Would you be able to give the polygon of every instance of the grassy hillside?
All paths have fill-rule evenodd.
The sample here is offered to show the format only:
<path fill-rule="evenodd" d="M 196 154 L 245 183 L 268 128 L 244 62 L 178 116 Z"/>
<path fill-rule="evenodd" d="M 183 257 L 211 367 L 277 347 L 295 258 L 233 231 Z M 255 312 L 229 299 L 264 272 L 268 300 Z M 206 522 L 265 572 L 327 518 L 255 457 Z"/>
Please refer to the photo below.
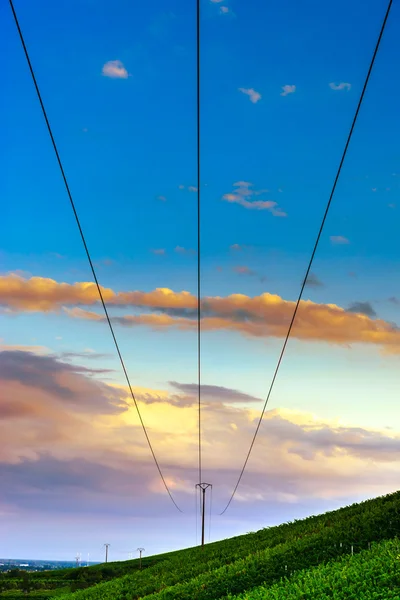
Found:
<path fill-rule="evenodd" d="M 329 600 L 333 598 L 351 600 L 400 600 L 400 546 L 399 539 L 377 543 L 373 543 L 370 550 L 365 550 L 353 556 L 347 556 L 337 560 L 295 573 L 291 578 L 285 578 L 280 582 L 268 587 L 262 586 L 236 596 L 229 596 L 227 600 L 299 600 Z"/>
<path fill-rule="evenodd" d="M 58 595 L 67 585 L 69 590 L 84 588 L 76 592 L 59 596 L 60 600 L 137 600 L 141 598 L 152 600 L 214 600 L 236 596 L 262 586 L 272 586 L 294 571 L 309 569 L 350 554 L 352 546 L 354 555 L 369 548 L 371 543 L 391 539 L 400 534 L 400 492 L 360 503 L 318 516 L 261 530 L 257 532 L 207 545 L 203 551 L 198 547 L 147 558 L 143 562 L 143 570 L 139 570 L 137 560 L 63 571 L 52 573 L 47 582 L 57 584 Z M 35 577 L 32 582 L 38 583 L 41 578 Z M 373 555 L 367 550 L 368 557 Z"/>

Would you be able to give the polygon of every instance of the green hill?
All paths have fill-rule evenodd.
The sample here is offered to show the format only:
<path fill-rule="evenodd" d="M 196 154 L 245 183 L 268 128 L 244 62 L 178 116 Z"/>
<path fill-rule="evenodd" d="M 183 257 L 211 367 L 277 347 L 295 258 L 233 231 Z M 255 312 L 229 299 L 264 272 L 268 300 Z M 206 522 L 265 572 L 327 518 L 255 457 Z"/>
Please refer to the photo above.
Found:
<path fill-rule="evenodd" d="M 213 600 L 233 598 L 255 600 L 262 598 L 355 598 L 400 599 L 399 567 L 394 554 L 400 531 L 400 491 L 392 494 L 350 506 L 318 516 L 288 523 L 207 545 L 203 550 L 197 547 L 146 558 L 140 571 L 138 560 L 98 565 L 92 567 L 54 572 L 44 581 L 43 572 L 31 578 L 31 585 L 45 584 L 49 593 L 37 589 L 36 600 L 55 594 L 61 600 Z M 365 586 L 384 590 L 387 595 L 363 596 L 328 595 L 326 581 L 341 581 L 347 571 L 353 573 L 352 579 Z M 23 596 L 11 589 L 0 596 L 12 600 Z M 360 567 L 371 575 L 361 578 L 354 574 Z M 314 587 L 319 594 L 308 595 Z M 386 540 L 392 540 L 391 545 L 382 543 Z M 388 568 L 390 577 L 384 578 Z M 50 584 L 56 588 L 50 592 Z M 0 586 L 6 582 L 0 579 Z"/>

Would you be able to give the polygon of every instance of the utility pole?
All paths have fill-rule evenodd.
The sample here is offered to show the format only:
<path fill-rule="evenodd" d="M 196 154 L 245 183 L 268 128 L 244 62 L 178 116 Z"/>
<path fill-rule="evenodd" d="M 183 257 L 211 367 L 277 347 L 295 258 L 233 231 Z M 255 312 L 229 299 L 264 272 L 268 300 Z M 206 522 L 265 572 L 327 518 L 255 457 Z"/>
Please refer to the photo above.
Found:
<path fill-rule="evenodd" d="M 139 562 L 139 567 L 141 570 L 142 566 L 142 552 L 146 551 L 145 550 L 144 548 L 139 548 L 136 550 L 140 553 Z"/>
<path fill-rule="evenodd" d="M 203 549 L 204 547 L 204 543 L 205 521 L 205 499 L 206 491 L 208 488 L 212 488 L 212 484 L 206 483 L 198 483 L 200 484 L 196 484 L 196 488 L 198 487 L 201 491 L 201 502 L 202 524 L 202 528 L 201 545 Z"/>
<path fill-rule="evenodd" d="M 108 543 L 104 544 L 104 545 L 106 549 L 105 560 L 106 564 L 108 561 L 108 548 L 110 545 L 111 544 Z"/>

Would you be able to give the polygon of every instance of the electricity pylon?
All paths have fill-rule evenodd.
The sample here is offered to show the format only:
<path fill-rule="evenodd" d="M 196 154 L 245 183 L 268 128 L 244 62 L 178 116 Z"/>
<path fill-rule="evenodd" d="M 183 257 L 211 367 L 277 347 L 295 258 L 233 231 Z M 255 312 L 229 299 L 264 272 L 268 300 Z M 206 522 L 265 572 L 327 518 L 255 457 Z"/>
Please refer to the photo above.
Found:
<path fill-rule="evenodd" d="M 196 488 L 198 487 L 201 491 L 201 503 L 202 523 L 202 527 L 201 546 L 204 547 L 204 543 L 205 521 L 205 501 L 206 491 L 208 488 L 212 488 L 212 484 L 206 483 L 198 483 L 200 484 L 196 484 Z"/>
<path fill-rule="evenodd" d="M 108 548 L 110 545 L 111 544 L 108 543 L 104 544 L 104 545 L 106 549 L 105 560 L 106 564 L 108 561 Z"/>
<path fill-rule="evenodd" d="M 139 567 L 141 570 L 142 566 L 142 552 L 146 551 L 145 550 L 144 548 L 139 548 L 136 550 L 140 553 L 139 562 Z"/>

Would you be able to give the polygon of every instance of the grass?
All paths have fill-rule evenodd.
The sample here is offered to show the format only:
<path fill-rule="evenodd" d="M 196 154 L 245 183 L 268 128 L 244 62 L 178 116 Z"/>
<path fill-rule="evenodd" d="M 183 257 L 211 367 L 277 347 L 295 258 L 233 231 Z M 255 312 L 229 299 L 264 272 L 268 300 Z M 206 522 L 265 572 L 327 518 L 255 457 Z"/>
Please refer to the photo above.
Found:
<path fill-rule="evenodd" d="M 139 570 L 139 560 L 111 563 L 83 568 L 48 573 L 48 586 L 51 582 L 58 588 L 48 593 L 58 596 L 59 600 L 214 600 L 233 598 L 257 600 L 261 598 L 282 598 L 287 596 L 273 596 L 264 594 L 279 593 L 279 586 L 289 585 L 285 578 L 292 572 L 291 582 L 297 581 L 297 586 L 307 584 L 309 574 L 303 582 L 298 572 L 311 573 L 316 582 L 335 575 L 330 570 L 324 571 L 325 566 L 351 560 L 351 565 L 359 565 L 356 560 L 365 555 L 365 562 L 371 560 L 376 549 L 368 550 L 371 544 L 393 539 L 400 531 L 400 492 L 350 506 L 314 517 L 288 523 L 207 545 L 203 551 L 199 547 L 143 558 L 143 569 Z M 43 580 L 43 572 L 32 575 L 32 582 Z M 303 595 L 286 597 L 307 598 L 311 596 Z M 384 560 L 386 565 L 390 558 L 386 552 Z M 355 555 L 349 559 L 352 545 Z M 287 594 L 295 592 L 289 586 Z M 0 598 L 12 598 L 0 593 Z M 386 596 L 393 599 L 400 596 Z M 325 596 L 330 598 L 342 596 Z"/>

